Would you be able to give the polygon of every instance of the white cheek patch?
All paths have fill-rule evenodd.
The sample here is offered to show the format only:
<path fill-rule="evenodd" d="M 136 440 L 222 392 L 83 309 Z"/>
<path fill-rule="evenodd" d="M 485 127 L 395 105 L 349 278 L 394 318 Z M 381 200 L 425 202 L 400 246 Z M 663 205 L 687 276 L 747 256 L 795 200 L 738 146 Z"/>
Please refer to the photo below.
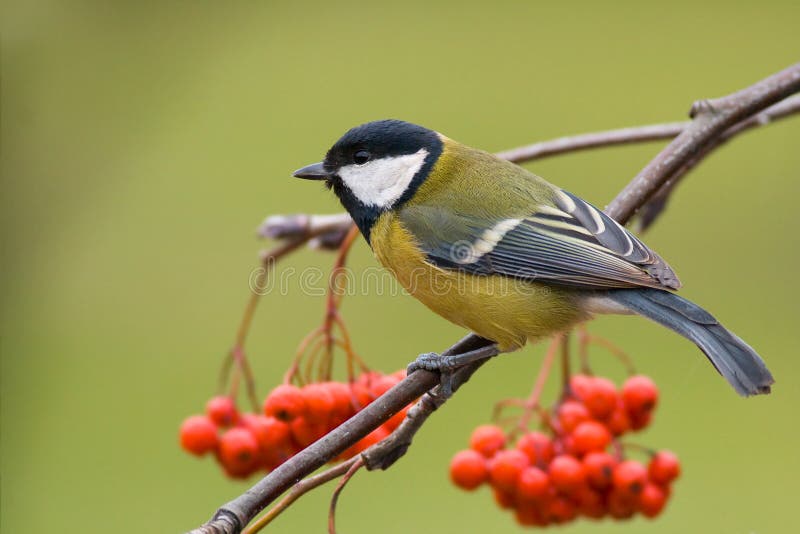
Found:
<path fill-rule="evenodd" d="M 416 174 L 421 168 L 428 154 L 427 150 L 423 148 L 413 154 L 378 159 L 370 161 L 362 165 L 353 164 L 340 168 L 337 173 L 344 183 L 361 202 L 368 206 L 383 208 L 389 207 L 401 197 L 406 190 Z"/>

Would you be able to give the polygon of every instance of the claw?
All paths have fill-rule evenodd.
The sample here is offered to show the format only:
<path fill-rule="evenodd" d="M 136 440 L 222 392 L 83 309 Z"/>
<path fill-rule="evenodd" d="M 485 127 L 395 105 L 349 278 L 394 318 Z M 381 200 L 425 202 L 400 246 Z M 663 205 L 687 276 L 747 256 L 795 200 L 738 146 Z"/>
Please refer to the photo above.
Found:
<path fill-rule="evenodd" d="M 407 375 L 419 370 L 424 370 L 440 373 L 440 383 L 438 394 L 445 400 L 451 396 L 454 390 L 454 384 L 453 377 L 455 372 L 460 368 L 472 362 L 492 357 L 498 354 L 497 346 L 493 344 L 460 354 L 442 355 L 435 353 L 424 353 L 419 355 L 417 359 L 408 365 L 407 370 Z"/>
<path fill-rule="evenodd" d="M 437 353 L 432 352 L 420 354 L 417 359 L 410 363 L 407 368 L 407 375 L 419 370 L 424 370 L 432 372 L 438 372 L 440 375 L 440 384 L 436 397 L 442 397 L 436 400 L 446 400 L 453 394 L 453 371 L 458 368 L 457 361 L 451 356 L 443 356 Z"/>
<path fill-rule="evenodd" d="M 442 371 L 443 358 L 437 353 L 432 352 L 421 354 L 412 362 L 407 366 L 407 374 L 410 374 L 418 370 L 425 370 L 433 372 L 438 372 Z"/>

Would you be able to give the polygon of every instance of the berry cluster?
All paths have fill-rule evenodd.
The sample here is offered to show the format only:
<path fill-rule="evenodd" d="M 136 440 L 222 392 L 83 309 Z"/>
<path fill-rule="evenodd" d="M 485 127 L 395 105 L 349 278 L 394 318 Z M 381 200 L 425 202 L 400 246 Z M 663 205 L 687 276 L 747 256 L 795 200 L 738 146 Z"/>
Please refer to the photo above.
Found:
<path fill-rule="evenodd" d="M 212 452 L 227 475 L 236 478 L 246 478 L 261 468 L 270 471 L 354 415 L 405 377 L 405 370 L 387 375 L 371 371 L 360 374 L 352 383 L 330 382 L 311 383 L 302 387 L 286 384 L 279 385 L 270 392 L 263 404 L 263 414 L 240 413 L 231 397 L 217 396 L 207 402 L 205 415 L 193 415 L 184 420 L 180 429 L 180 443 L 184 450 L 199 457 Z M 397 413 L 380 427 L 343 452 L 338 459 L 343 460 L 354 456 L 389 435 L 405 418 L 407 408 Z"/>
<path fill-rule="evenodd" d="M 478 426 L 471 436 L 469 449 L 458 452 L 450 463 L 450 476 L 455 485 L 466 490 L 473 490 L 487 482 L 493 489 L 496 502 L 501 508 L 512 510 L 521 525 L 542 526 L 569 522 L 581 516 L 597 519 L 608 516 L 617 519 L 628 519 L 638 512 L 649 518 L 659 515 L 670 495 L 672 482 L 680 475 L 680 465 L 676 455 L 666 450 L 652 453 L 648 465 L 622 457 L 623 446 L 616 439 L 627 432 L 642 429 L 650 423 L 658 398 L 658 391 L 653 381 L 643 375 L 629 378 L 619 392 L 612 382 L 604 378 L 576 375 L 571 378 L 566 398 L 554 407 L 551 417 L 544 418 L 548 432 L 530 431 L 523 434 L 511 448 L 502 429 L 493 425 Z M 612 452 L 606 451 L 613 442 Z"/>

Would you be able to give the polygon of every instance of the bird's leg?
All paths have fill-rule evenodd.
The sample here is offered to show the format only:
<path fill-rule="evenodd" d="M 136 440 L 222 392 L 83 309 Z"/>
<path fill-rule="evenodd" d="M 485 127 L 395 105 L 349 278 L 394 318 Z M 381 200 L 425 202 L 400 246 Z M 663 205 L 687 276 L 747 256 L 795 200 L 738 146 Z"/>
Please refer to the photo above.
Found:
<path fill-rule="evenodd" d="M 407 375 L 419 370 L 424 370 L 440 373 L 440 384 L 441 388 L 440 393 L 444 398 L 448 398 L 453 392 L 453 385 L 452 381 L 453 373 L 457 370 L 468 364 L 496 356 L 499 352 L 496 344 L 490 344 L 479 348 L 465 352 L 456 354 L 442 355 L 435 353 L 423 353 L 414 361 L 407 366 Z"/>

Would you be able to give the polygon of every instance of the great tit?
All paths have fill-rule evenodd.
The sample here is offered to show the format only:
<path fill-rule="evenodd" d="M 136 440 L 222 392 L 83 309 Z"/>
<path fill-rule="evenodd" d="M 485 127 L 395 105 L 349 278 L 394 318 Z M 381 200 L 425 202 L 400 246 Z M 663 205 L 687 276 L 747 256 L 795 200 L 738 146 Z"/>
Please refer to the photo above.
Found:
<path fill-rule="evenodd" d="M 381 264 L 390 271 L 406 290 L 442 317 L 496 343 L 500 351 L 513 351 L 530 342 L 565 330 L 599 312 L 643 315 L 693 341 L 741 396 L 769 392 L 774 379 L 759 354 L 702 308 L 670 291 L 681 287 L 676 274 L 660 256 L 603 212 L 578 197 L 551 184 L 523 168 L 484 151 L 465 146 L 427 128 L 397 120 L 381 120 L 360 125 L 346 132 L 328 151 L 324 161 L 296 170 L 295 177 L 326 182 L 352 217 Z"/>

